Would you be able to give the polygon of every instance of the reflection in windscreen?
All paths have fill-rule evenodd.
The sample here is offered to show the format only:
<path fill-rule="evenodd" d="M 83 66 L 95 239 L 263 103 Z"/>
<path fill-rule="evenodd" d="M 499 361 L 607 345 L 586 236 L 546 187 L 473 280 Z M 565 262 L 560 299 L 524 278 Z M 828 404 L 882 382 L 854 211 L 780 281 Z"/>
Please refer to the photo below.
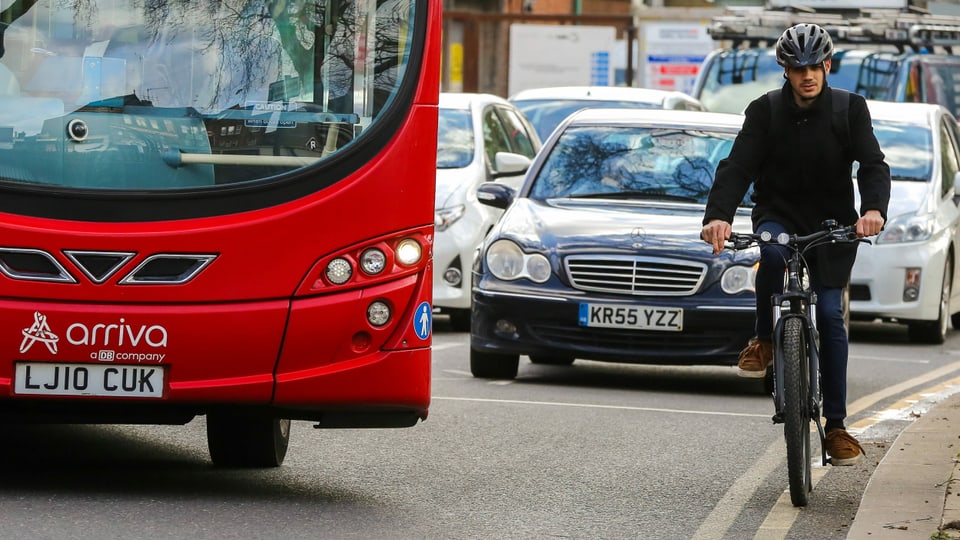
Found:
<path fill-rule="evenodd" d="M 747 49 L 726 51 L 718 55 L 709 65 L 699 97 L 700 101 L 708 110 L 718 112 L 741 113 L 750 102 L 769 90 L 780 88 L 784 85 L 784 69 L 777 63 L 773 49 Z M 861 94 L 869 99 L 887 99 L 893 94 L 894 75 L 899 67 L 897 57 L 891 53 L 883 51 L 843 50 L 837 49 L 833 57 L 828 82 L 830 86 Z"/>
<path fill-rule="evenodd" d="M 328 1 L 216 0 L 178 1 L 169 0 L 13 0 L 0 13 L 0 168 L 6 180 L 105 189 L 172 189 L 265 179 L 315 162 L 349 144 L 373 122 L 395 94 L 403 76 L 412 40 L 413 0 L 332 0 Z"/>
<path fill-rule="evenodd" d="M 474 138 L 472 118 L 469 110 L 440 108 L 439 113 L 437 158 L 437 168 L 441 169 L 458 168 L 464 168 L 472 162 L 474 154 Z"/>
<path fill-rule="evenodd" d="M 885 156 L 885 160 L 890 167 L 891 177 L 897 180 L 904 180 L 926 182 L 931 179 L 933 162 L 932 133 L 927 127 L 874 119 L 873 124 L 876 137 Z"/>
<path fill-rule="evenodd" d="M 549 99 L 547 100 L 524 100 L 513 102 L 529 120 L 534 127 L 542 141 L 546 141 L 555 128 L 568 116 L 584 108 L 616 108 L 639 109 L 661 108 L 661 103 L 637 101 L 608 101 L 584 99 Z"/>
<path fill-rule="evenodd" d="M 571 128 L 562 134 L 557 144 L 550 152 L 531 189 L 530 197 L 536 199 L 564 197 L 608 197 L 687 202 L 705 204 L 718 162 L 728 154 L 735 138 L 734 133 L 717 133 L 693 130 L 590 126 Z M 752 206 L 748 192 L 743 201 L 743 206 Z"/>

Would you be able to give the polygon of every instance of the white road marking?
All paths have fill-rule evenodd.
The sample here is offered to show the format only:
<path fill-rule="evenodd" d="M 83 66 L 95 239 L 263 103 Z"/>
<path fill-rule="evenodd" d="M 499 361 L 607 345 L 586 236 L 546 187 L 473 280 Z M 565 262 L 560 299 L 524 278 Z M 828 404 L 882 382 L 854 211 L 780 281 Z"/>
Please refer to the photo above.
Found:
<path fill-rule="evenodd" d="M 867 356 L 861 356 L 849 355 L 848 360 L 856 359 L 857 360 L 880 361 L 899 363 L 918 364 L 930 364 L 930 360 L 924 360 L 910 359 L 902 357 L 889 357 Z"/>
<path fill-rule="evenodd" d="M 770 414 L 761 414 L 696 410 L 674 409 L 645 407 L 609 405 L 565 402 L 554 402 L 519 400 L 439 396 L 432 396 L 432 400 L 464 401 L 488 403 L 496 403 L 528 405 L 584 408 L 618 410 L 626 410 L 683 414 L 692 414 L 717 416 L 769 418 Z"/>
<path fill-rule="evenodd" d="M 761 485 L 766 475 L 771 472 L 770 464 L 761 459 L 756 462 L 724 495 L 716 507 L 706 518 L 692 538 L 704 539 L 723 538 L 736 517 Z M 960 369 L 960 362 L 954 362 L 922 375 L 860 398 L 847 406 L 848 416 L 852 416 L 887 398 L 956 371 Z M 788 497 L 780 497 L 763 523 L 771 522 L 771 528 L 758 530 L 756 538 L 766 540 L 783 540 L 798 515 Z M 777 457 L 774 467 L 784 458 L 785 448 L 783 440 L 778 440 L 770 445 L 764 454 L 764 459 L 773 452 Z M 862 431 L 867 428 L 862 421 L 848 426 Z M 739 485 L 744 478 L 750 480 L 747 488 Z M 928 389 L 916 391 L 916 395 L 930 393 Z"/>

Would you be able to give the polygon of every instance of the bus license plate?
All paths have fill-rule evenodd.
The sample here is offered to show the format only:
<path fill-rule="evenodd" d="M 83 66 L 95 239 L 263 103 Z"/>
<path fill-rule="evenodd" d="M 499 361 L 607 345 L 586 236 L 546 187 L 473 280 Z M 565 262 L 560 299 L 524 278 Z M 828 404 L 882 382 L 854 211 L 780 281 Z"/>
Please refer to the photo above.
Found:
<path fill-rule="evenodd" d="M 612 304 L 596 304 L 580 303 L 579 308 L 579 325 L 589 327 L 666 331 L 682 332 L 683 324 L 683 309 L 670 307 L 638 306 L 628 306 Z"/>
<path fill-rule="evenodd" d="M 162 398 L 164 389 L 164 369 L 159 366 L 92 364 L 74 364 L 39 362 L 21 362 L 16 364 L 14 393 L 22 395 L 97 396 L 135 397 L 142 398 Z"/>

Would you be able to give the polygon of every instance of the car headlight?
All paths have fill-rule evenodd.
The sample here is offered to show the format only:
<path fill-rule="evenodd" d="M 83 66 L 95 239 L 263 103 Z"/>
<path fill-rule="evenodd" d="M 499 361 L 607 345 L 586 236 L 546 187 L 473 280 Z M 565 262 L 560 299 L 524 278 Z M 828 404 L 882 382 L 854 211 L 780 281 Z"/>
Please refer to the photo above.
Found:
<path fill-rule="evenodd" d="M 463 216 L 465 212 L 465 205 L 456 205 L 456 206 L 441 208 L 435 210 L 435 230 L 438 232 L 442 232 L 451 226 Z"/>
<path fill-rule="evenodd" d="M 934 227 L 934 216 L 928 214 L 926 215 L 913 215 L 896 218 L 890 221 L 876 239 L 876 244 L 906 243 L 909 242 L 920 242 L 928 239 L 932 236 Z"/>
<path fill-rule="evenodd" d="M 751 292 L 755 291 L 755 286 L 756 272 L 758 264 L 751 266 L 747 266 L 737 265 L 727 268 L 723 273 L 720 280 L 721 288 L 726 294 L 737 294 L 743 292 Z"/>
<path fill-rule="evenodd" d="M 538 283 L 546 282 L 550 278 L 551 269 L 549 261 L 543 254 L 525 254 L 520 247 L 512 241 L 502 239 L 493 243 L 487 251 L 486 256 L 486 263 L 492 274 L 499 279 L 509 281 L 526 278 Z"/>

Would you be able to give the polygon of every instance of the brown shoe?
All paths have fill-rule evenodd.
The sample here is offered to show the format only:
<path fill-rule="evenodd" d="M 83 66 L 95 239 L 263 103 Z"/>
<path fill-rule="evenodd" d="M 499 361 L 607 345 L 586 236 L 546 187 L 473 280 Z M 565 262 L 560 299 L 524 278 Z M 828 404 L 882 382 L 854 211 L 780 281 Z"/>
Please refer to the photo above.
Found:
<path fill-rule="evenodd" d="M 760 340 L 756 338 L 752 338 L 741 352 L 739 356 L 738 368 L 738 375 L 742 377 L 753 378 L 763 378 L 766 374 L 767 367 L 772 363 L 773 357 L 773 350 L 772 343 Z"/>
<path fill-rule="evenodd" d="M 831 464 L 835 466 L 847 466 L 854 465 L 862 461 L 864 457 L 864 452 L 862 447 L 857 440 L 844 429 L 840 428 L 830 430 L 826 435 L 825 440 L 825 447 L 827 452 L 831 458 Z"/>

